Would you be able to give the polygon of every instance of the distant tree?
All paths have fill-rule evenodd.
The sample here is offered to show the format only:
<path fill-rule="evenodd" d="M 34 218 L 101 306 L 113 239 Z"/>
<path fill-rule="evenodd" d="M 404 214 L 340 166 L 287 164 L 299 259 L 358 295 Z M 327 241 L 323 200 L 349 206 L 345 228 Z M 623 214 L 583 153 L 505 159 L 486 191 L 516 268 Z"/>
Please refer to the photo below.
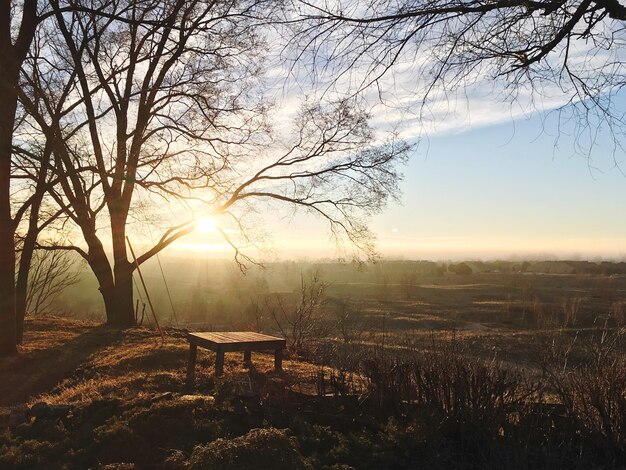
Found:
<path fill-rule="evenodd" d="M 460 262 L 462 263 L 454 264 L 450 264 L 448 268 L 449 271 L 459 275 L 471 275 L 473 272 L 472 268 L 466 263 L 464 262 Z"/>
<path fill-rule="evenodd" d="M 530 95 L 533 100 L 544 94 L 549 99 L 559 98 L 569 105 L 567 117 L 580 133 L 586 132 L 592 145 L 595 136 L 589 124 L 607 124 L 619 145 L 625 131 L 623 113 L 614 97 L 626 81 L 623 52 L 626 41 L 623 31 L 626 20 L 626 6 L 615 0 L 400 0 L 342 0 L 324 3 L 294 0 L 295 17 L 303 21 L 296 44 L 298 57 L 308 59 L 320 74 L 328 73 L 333 84 L 350 83 L 357 91 L 374 84 L 385 90 L 381 79 L 396 67 L 413 70 L 418 93 L 426 103 L 432 94 L 447 98 L 451 92 L 483 80 L 496 81 L 510 100 Z"/>
<path fill-rule="evenodd" d="M 414 296 L 417 289 L 419 283 L 417 274 L 416 270 L 408 271 L 401 272 L 399 282 L 403 287 L 406 298 L 410 299 Z"/>
<path fill-rule="evenodd" d="M 448 269 L 448 267 L 445 262 L 440 265 L 437 265 L 437 268 L 436 272 L 437 276 L 443 276 Z"/>
<path fill-rule="evenodd" d="M 194 212 L 201 211 L 227 215 L 237 227 L 243 229 L 245 214 L 267 201 L 304 209 L 325 219 L 335 237 L 346 239 L 365 252 L 372 251 L 371 239 L 362 218 L 381 209 L 388 198 L 397 194 L 399 177 L 395 166 L 406 158 L 409 147 L 403 142 L 376 143 L 365 112 L 347 100 L 328 105 L 305 104 L 288 137 L 271 134 L 266 101 L 257 93 L 265 47 L 261 25 L 267 22 L 275 2 L 258 0 L 227 2 L 167 0 L 140 2 L 116 0 L 100 4 L 76 1 L 71 11 L 65 11 L 53 0 L 56 24 L 41 30 L 41 47 L 24 66 L 23 104 L 29 115 L 27 123 L 40 131 L 43 138 L 53 142 L 54 173 L 59 182 L 48 190 L 56 203 L 81 231 L 83 240 L 63 247 L 77 252 L 88 262 L 98 281 L 110 325 L 134 325 L 132 272 L 136 269 L 125 242 L 130 222 L 139 221 L 161 233 L 156 243 L 136 256 L 139 265 L 194 229 Z M 233 234 L 221 231 L 233 248 L 238 263 L 247 260 Z M 105 237 L 110 238 L 112 260 L 107 256 Z M 55 120 L 56 110 L 61 110 L 62 119 Z"/>

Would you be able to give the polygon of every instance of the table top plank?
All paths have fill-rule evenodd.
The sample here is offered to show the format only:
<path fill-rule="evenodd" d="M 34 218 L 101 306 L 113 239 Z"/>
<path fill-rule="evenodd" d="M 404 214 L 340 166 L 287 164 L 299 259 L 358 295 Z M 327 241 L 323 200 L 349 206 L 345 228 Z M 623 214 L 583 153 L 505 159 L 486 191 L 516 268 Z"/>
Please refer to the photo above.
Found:
<path fill-rule="evenodd" d="M 188 341 L 193 344 L 214 350 L 231 351 L 259 349 L 284 349 L 286 346 L 286 340 L 282 338 L 262 334 L 254 332 L 189 332 L 187 335 Z"/>
<path fill-rule="evenodd" d="M 283 338 L 261 334 L 254 332 L 189 332 L 187 336 L 195 337 L 218 343 L 225 343 L 243 341 L 283 341 Z"/>

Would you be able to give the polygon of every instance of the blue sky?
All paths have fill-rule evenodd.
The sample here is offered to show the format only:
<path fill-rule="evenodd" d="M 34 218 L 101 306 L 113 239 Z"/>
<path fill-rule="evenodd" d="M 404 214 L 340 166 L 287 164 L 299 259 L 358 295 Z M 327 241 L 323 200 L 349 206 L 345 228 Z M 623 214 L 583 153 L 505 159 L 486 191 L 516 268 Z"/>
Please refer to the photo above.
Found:
<path fill-rule="evenodd" d="M 401 205 L 392 201 L 385 211 L 371 219 L 370 227 L 377 238 L 378 251 L 384 257 L 390 258 L 447 260 L 452 259 L 499 259 L 520 258 L 543 259 L 626 259 L 626 178 L 615 165 L 615 160 L 623 159 L 626 171 L 626 155 L 614 152 L 613 137 L 605 128 L 598 136 L 590 158 L 577 151 L 580 141 L 566 125 L 557 142 L 557 114 L 540 112 L 513 117 L 504 112 L 492 118 L 500 123 L 487 125 L 455 124 L 421 139 L 403 172 Z M 280 259 L 334 257 L 347 254 L 338 252 L 323 221 L 304 215 L 275 218 L 266 230 L 271 251 L 260 256 Z M 200 243 L 199 249 L 211 257 L 225 257 L 230 250 L 218 237 L 204 234 L 201 239 L 181 244 L 182 249 Z M 420 134 L 419 130 L 404 129 L 404 134 Z M 621 95 L 620 105 L 626 102 Z"/>
<path fill-rule="evenodd" d="M 556 116 L 538 112 L 528 118 L 509 119 L 499 124 L 431 137 L 423 141 L 405 171 L 402 206 L 392 206 L 383 214 L 373 219 L 372 228 L 378 235 L 381 252 L 394 257 L 403 255 L 409 258 L 447 258 L 468 257 L 485 258 L 519 256 L 603 258 L 621 258 L 626 252 L 626 178 L 615 165 L 614 158 L 619 160 L 623 155 L 613 153 L 613 137 L 606 131 L 600 134 L 590 160 L 576 151 L 577 141 L 573 135 L 562 134 L 556 142 Z"/>
<path fill-rule="evenodd" d="M 626 178 L 614 164 L 625 155 L 614 152 L 613 137 L 605 128 L 598 136 L 590 158 L 578 151 L 581 139 L 575 137 L 574 130 L 565 126 L 557 139 L 558 116 L 554 113 L 538 112 L 512 117 L 507 111 L 482 121 L 495 121 L 499 123 L 473 126 L 471 109 L 464 125 L 460 119 L 454 126 L 442 126 L 445 130 L 422 138 L 404 171 L 401 204 L 391 203 L 385 212 L 373 218 L 370 225 L 378 240 L 378 250 L 383 257 L 413 259 L 573 258 L 582 259 L 626 259 Z M 297 216 L 270 231 L 274 246 L 280 248 L 278 258 L 337 256 L 323 223 L 304 216 Z M 473 103 L 481 114 L 480 108 L 493 109 L 493 103 Z M 404 129 L 403 134 L 420 134 L 419 130 Z M 505 110 L 509 105 L 504 103 L 499 105 Z M 621 95 L 620 105 L 626 101 Z"/>

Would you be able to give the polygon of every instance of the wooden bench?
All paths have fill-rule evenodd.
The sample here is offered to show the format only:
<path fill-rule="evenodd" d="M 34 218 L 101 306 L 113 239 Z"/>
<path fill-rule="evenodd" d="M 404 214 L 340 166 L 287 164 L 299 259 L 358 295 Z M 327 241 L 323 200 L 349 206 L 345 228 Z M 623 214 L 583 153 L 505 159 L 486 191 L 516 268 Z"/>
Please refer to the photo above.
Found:
<path fill-rule="evenodd" d="M 244 351 L 243 357 L 244 365 L 250 366 L 251 362 L 251 355 L 252 351 L 265 350 L 274 350 L 274 362 L 276 371 L 282 370 L 282 363 L 283 351 L 286 347 L 286 340 L 281 338 L 253 332 L 191 332 L 186 334 L 190 345 L 188 366 L 187 371 L 187 382 L 188 386 L 192 385 L 194 380 L 197 351 L 197 347 L 202 347 L 216 352 L 215 376 L 220 376 L 223 374 L 224 354 L 226 352 Z"/>

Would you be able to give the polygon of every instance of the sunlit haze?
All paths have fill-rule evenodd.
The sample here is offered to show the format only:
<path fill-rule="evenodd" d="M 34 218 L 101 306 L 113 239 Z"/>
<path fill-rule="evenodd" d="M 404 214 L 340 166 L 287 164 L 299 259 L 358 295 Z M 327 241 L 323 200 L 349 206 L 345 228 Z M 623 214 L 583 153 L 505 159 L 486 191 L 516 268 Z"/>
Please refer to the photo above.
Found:
<path fill-rule="evenodd" d="M 474 109 L 469 109 L 466 122 L 453 129 L 442 125 L 442 130 L 419 140 L 415 136 L 416 149 L 404 171 L 401 203 L 391 202 L 385 211 L 371 219 L 370 227 L 377 238 L 377 250 L 383 257 L 408 259 L 527 258 L 622 259 L 626 253 L 626 219 L 621 215 L 626 203 L 626 181 L 619 165 L 623 156 L 614 149 L 612 136 L 605 130 L 596 136 L 590 159 L 580 152 L 581 136 L 562 132 L 557 140 L 558 116 L 547 112 L 514 117 L 502 112 L 499 123 L 486 125 L 472 124 L 472 111 L 480 114 L 495 105 L 485 97 L 485 103 L 473 102 Z M 336 258 L 344 255 L 329 237 L 326 223 L 311 216 L 297 214 L 292 218 L 266 214 L 270 229 L 265 252 L 260 256 L 275 259 L 306 258 Z M 200 218 L 197 234 L 177 244 L 175 251 L 204 252 L 207 257 L 227 257 L 232 254 L 230 246 L 215 233 L 215 221 Z M 417 137 L 421 130 L 413 129 Z"/>
<path fill-rule="evenodd" d="M 198 220 L 196 224 L 196 228 L 198 232 L 208 234 L 206 233 L 211 233 L 215 231 L 216 229 L 216 225 L 214 220 L 210 218 L 204 217 Z"/>

